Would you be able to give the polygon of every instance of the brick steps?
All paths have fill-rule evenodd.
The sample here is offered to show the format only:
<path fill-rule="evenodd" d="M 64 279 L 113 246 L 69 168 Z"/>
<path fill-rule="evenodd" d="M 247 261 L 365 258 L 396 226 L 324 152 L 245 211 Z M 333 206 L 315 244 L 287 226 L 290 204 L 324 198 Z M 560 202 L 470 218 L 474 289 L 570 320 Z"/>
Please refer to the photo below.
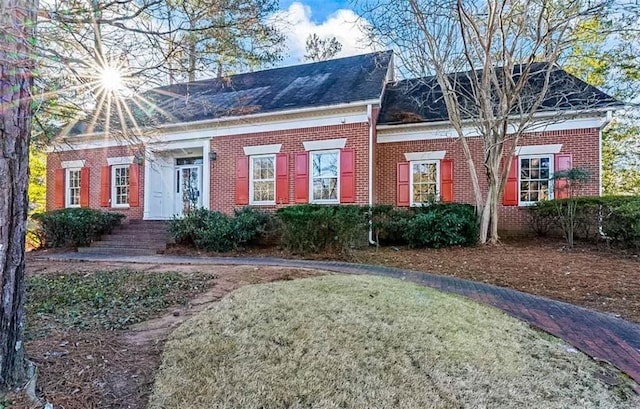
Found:
<path fill-rule="evenodd" d="M 166 249 L 167 243 L 170 239 L 167 230 L 168 223 L 161 221 L 148 221 L 132 220 L 115 229 L 109 234 L 102 237 L 101 240 L 93 242 L 89 247 L 81 247 L 77 249 L 79 253 L 87 254 L 118 255 L 132 256 L 137 255 L 154 255 L 162 252 Z"/>

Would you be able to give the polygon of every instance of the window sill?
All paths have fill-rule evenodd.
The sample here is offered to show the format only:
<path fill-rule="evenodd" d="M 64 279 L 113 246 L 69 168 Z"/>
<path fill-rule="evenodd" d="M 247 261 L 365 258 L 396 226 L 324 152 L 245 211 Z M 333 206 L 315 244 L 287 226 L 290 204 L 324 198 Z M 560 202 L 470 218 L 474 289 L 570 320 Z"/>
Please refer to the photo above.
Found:
<path fill-rule="evenodd" d="M 277 202 L 273 201 L 266 202 L 262 201 L 264 202 L 249 202 L 249 205 L 252 206 L 275 206 Z"/>
<path fill-rule="evenodd" d="M 82 206 L 80 205 L 66 205 L 65 208 L 79 208 Z"/>
<path fill-rule="evenodd" d="M 120 205 L 112 205 L 111 208 L 116 209 L 129 209 L 130 207 L 130 205 L 128 204 L 124 204 Z"/>
<path fill-rule="evenodd" d="M 308 202 L 311 204 L 327 204 L 329 205 L 340 204 L 339 200 L 315 200 Z"/>

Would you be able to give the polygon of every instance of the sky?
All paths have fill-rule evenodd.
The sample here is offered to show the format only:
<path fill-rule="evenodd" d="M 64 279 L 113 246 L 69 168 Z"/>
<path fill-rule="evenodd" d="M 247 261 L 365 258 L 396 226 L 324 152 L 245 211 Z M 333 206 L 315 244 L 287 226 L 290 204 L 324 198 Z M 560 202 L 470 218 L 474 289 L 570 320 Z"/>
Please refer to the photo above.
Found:
<path fill-rule="evenodd" d="M 282 28 L 287 37 L 286 44 L 288 49 L 284 59 L 280 65 L 290 65 L 300 63 L 304 55 L 306 38 L 312 33 L 316 33 L 321 38 L 335 37 L 342 45 L 342 51 L 336 56 L 343 57 L 373 51 L 365 45 L 363 31 L 363 26 L 367 23 L 359 18 L 353 9 L 353 5 L 347 0 L 280 0 L 281 11 L 279 17 L 288 22 Z"/>

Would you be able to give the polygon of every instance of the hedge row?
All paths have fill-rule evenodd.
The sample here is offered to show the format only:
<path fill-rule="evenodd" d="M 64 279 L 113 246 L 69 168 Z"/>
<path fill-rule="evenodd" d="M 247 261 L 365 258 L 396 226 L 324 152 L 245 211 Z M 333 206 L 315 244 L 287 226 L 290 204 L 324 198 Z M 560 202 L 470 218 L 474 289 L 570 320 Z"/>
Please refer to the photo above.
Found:
<path fill-rule="evenodd" d="M 223 252 L 259 243 L 266 236 L 279 238 L 279 244 L 285 248 L 298 253 L 313 253 L 329 251 L 344 254 L 355 248 L 366 246 L 369 227 L 371 222 L 377 242 L 387 245 L 408 245 L 412 247 L 423 247 L 468 246 L 476 243 L 478 230 L 474 206 L 460 204 L 435 204 L 419 208 L 402 210 L 387 206 L 364 207 L 358 206 L 328 206 L 311 204 L 284 207 L 271 214 L 248 207 L 237 212 L 231 217 L 219 212 L 200 209 L 171 222 L 170 231 L 175 240 L 180 243 L 193 245 L 204 250 Z"/>
<path fill-rule="evenodd" d="M 588 241 L 596 241 L 604 238 L 622 247 L 640 249 L 640 196 L 604 196 L 602 197 L 583 197 L 539 202 L 530 207 L 531 221 L 530 225 L 532 230 L 539 235 L 545 235 L 557 231 L 561 228 L 560 221 L 563 208 L 567 206 L 570 200 L 576 204 L 576 237 Z"/>
<path fill-rule="evenodd" d="M 69 208 L 34 214 L 32 217 L 37 223 L 34 233 L 41 247 L 64 247 L 85 246 L 97 239 L 102 235 L 110 233 L 116 226 L 120 225 L 125 216 L 123 214 L 106 212 L 99 210 L 87 208 Z"/>

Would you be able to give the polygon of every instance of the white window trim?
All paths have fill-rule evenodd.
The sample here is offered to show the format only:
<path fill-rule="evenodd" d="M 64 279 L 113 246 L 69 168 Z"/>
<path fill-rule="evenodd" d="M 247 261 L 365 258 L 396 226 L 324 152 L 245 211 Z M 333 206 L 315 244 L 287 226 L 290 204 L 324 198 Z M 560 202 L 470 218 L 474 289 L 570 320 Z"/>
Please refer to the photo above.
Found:
<path fill-rule="evenodd" d="M 65 169 L 74 168 L 81 168 L 85 167 L 85 160 L 74 160 L 72 161 L 62 161 L 61 163 L 61 167 Z"/>
<path fill-rule="evenodd" d="M 521 201 L 521 159 L 544 158 L 549 158 L 549 196 L 548 200 L 553 200 L 554 196 L 554 185 L 553 180 L 555 169 L 554 170 L 555 162 L 555 158 L 554 154 L 533 154 L 529 155 L 519 155 L 517 158 L 518 167 L 517 172 L 518 177 L 517 180 L 517 185 L 518 205 L 525 207 L 534 205 L 537 201 Z"/>
<path fill-rule="evenodd" d="M 309 178 L 309 203 L 320 204 L 340 204 L 340 194 L 341 180 L 340 176 L 341 172 L 340 155 L 340 149 L 329 149 L 327 150 L 318 150 L 310 151 L 308 161 L 309 170 L 308 174 Z M 313 199 L 313 154 L 323 154 L 327 153 L 334 153 L 338 156 L 337 165 L 337 174 L 336 195 L 336 199 Z"/>
<path fill-rule="evenodd" d="M 134 156 L 128 156 L 124 157 L 115 157 L 107 158 L 107 162 L 109 166 L 122 165 L 127 165 L 132 164 L 134 160 Z"/>
<path fill-rule="evenodd" d="M 444 151 L 439 151 L 417 152 L 412 152 L 404 154 L 406 161 L 422 161 L 437 160 L 441 160 L 445 158 L 446 154 L 446 150 Z"/>
<path fill-rule="evenodd" d="M 274 154 L 280 153 L 282 144 L 272 144 L 270 145 L 263 145 L 249 146 L 243 147 L 244 154 L 247 156 Z"/>
<path fill-rule="evenodd" d="M 341 138 L 337 139 L 333 139 L 314 141 L 308 141 L 302 143 L 306 151 L 319 151 L 336 150 L 343 149 L 346 145 L 347 138 Z"/>
<path fill-rule="evenodd" d="M 516 147 L 515 152 L 515 156 L 526 156 L 547 155 L 551 155 L 560 153 L 562 148 L 562 144 L 549 144 L 545 145 L 536 145 L 522 146 Z"/>
<path fill-rule="evenodd" d="M 417 160 L 409 162 L 410 192 L 409 191 L 410 199 L 410 207 L 420 207 L 426 205 L 421 202 L 418 203 L 414 202 L 414 195 L 413 168 L 414 164 L 436 164 L 436 195 L 435 200 L 438 201 L 440 200 L 440 160 Z"/>
<path fill-rule="evenodd" d="M 249 205 L 276 205 L 275 197 L 276 199 L 276 180 L 277 172 L 276 168 L 277 164 L 276 162 L 275 153 L 273 154 L 255 155 L 249 156 Z M 273 187 L 274 185 L 274 200 L 270 201 L 258 201 L 254 200 L 254 187 L 253 168 L 254 166 L 253 159 L 260 158 L 264 158 L 269 157 L 273 158 L 274 168 Z"/>
<path fill-rule="evenodd" d="M 116 188 L 115 184 L 116 176 L 116 169 L 129 168 L 128 164 L 115 164 L 111 166 L 111 194 L 110 198 L 111 202 L 111 208 L 130 208 L 130 203 L 122 204 L 117 204 L 116 197 Z M 131 193 L 129 190 L 129 200 Z"/>
<path fill-rule="evenodd" d="M 81 193 L 82 187 L 81 189 L 82 184 L 81 175 L 81 167 L 66 167 L 65 170 L 65 208 L 77 208 L 81 207 L 81 197 L 82 191 Z M 71 204 L 70 201 L 71 197 L 70 192 L 70 172 L 75 171 L 80 172 L 80 184 L 79 189 L 78 204 Z"/>

